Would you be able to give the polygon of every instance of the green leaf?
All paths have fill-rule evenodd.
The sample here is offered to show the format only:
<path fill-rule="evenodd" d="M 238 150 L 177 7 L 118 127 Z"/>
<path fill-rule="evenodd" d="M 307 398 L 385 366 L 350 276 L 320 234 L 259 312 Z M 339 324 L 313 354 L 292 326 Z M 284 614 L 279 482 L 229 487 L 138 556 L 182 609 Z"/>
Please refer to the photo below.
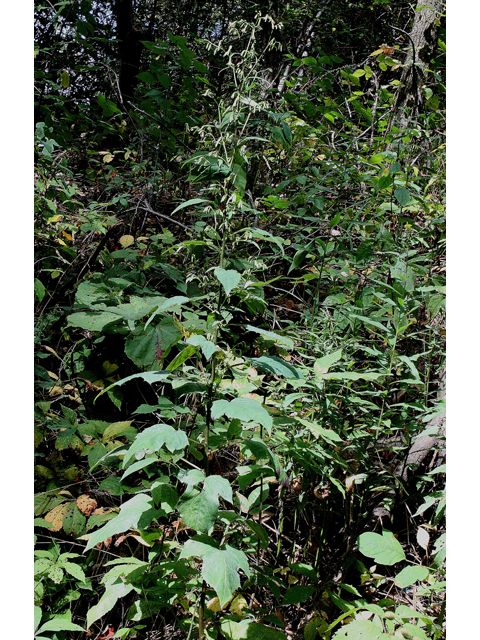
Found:
<path fill-rule="evenodd" d="M 250 331 L 257 333 L 275 342 L 280 343 L 284 346 L 289 349 L 293 349 L 294 345 L 293 341 L 289 338 L 279 335 L 275 333 L 251 326 L 252 325 L 245 325 L 245 328 Z"/>
<path fill-rule="evenodd" d="M 331 373 L 327 373 L 322 376 L 325 379 L 348 380 L 352 380 L 354 381 L 362 379 L 369 380 L 376 380 L 385 375 L 381 373 L 366 372 L 362 373 L 354 372 L 333 372 Z"/>
<path fill-rule="evenodd" d="M 171 215 L 184 208 L 187 207 L 206 202 L 209 202 L 209 200 L 201 198 L 193 198 L 175 208 Z"/>
<path fill-rule="evenodd" d="M 254 358 L 250 360 L 253 366 L 262 371 L 265 371 L 289 379 L 295 378 L 298 379 L 303 377 L 295 367 L 277 356 L 262 356 L 259 358 Z"/>
<path fill-rule="evenodd" d="M 216 520 L 219 506 L 218 497 L 210 493 L 203 491 L 200 494 L 180 504 L 179 509 L 184 524 L 194 530 L 202 533 L 206 533 L 212 527 Z"/>
<path fill-rule="evenodd" d="M 251 575 L 247 557 L 243 552 L 233 548 L 226 544 L 224 549 L 213 549 L 203 557 L 202 576 L 205 580 L 216 592 L 222 607 L 231 599 L 236 589 L 240 587 L 240 581 L 238 572 L 241 568 L 247 576 Z"/>
<path fill-rule="evenodd" d="M 68 507 L 63 519 L 62 527 L 67 535 L 75 534 L 77 535 L 81 534 L 85 527 L 86 519 L 85 515 L 80 511 L 75 503 L 71 503 Z"/>
<path fill-rule="evenodd" d="M 426 579 L 429 573 L 428 568 L 420 565 L 405 567 L 395 578 L 395 583 L 398 587 L 403 588 L 413 585 L 417 580 L 422 581 Z"/>
<path fill-rule="evenodd" d="M 38 630 L 36 634 L 46 631 L 76 631 L 85 632 L 84 628 L 78 625 L 71 622 L 71 612 L 69 609 L 65 614 L 61 614 L 57 615 L 52 619 L 43 624 Z"/>
<path fill-rule="evenodd" d="M 153 456 L 151 457 L 145 458 L 134 463 L 128 467 L 128 468 L 122 476 L 120 481 L 123 481 L 127 477 L 133 473 L 146 467 L 153 463 L 158 461 L 158 456 Z"/>
<path fill-rule="evenodd" d="M 342 359 L 342 349 L 341 349 L 317 359 L 314 364 L 314 370 L 317 372 L 326 373 L 326 371 L 322 371 L 322 369 L 328 370 L 331 365 L 338 361 Z"/>
<path fill-rule="evenodd" d="M 289 565 L 290 569 L 291 569 L 295 572 L 308 577 L 314 582 L 318 581 L 318 577 L 317 573 L 314 568 L 310 565 L 303 563 L 294 563 Z"/>
<path fill-rule="evenodd" d="M 187 344 L 200 347 L 207 361 L 211 358 L 211 357 L 218 349 L 216 345 L 212 342 L 206 339 L 204 336 L 195 334 L 186 339 Z"/>
<path fill-rule="evenodd" d="M 122 468 L 125 469 L 130 459 L 140 452 L 146 452 L 148 451 L 157 452 L 164 444 L 171 453 L 182 450 L 188 445 L 188 439 L 184 432 L 175 430 L 172 426 L 164 424 L 158 424 L 146 429 L 138 435 L 133 443 L 129 448 L 123 460 Z"/>
<path fill-rule="evenodd" d="M 179 509 L 183 520 L 186 525 L 197 531 L 205 533 L 212 527 L 217 517 L 219 505 L 219 495 L 231 503 L 233 499 L 232 490 L 230 484 L 224 477 L 213 475 L 204 479 L 204 486 L 201 493 L 187 500 L 180 505 Z M 188 476 L 181 481 L 188 483 Z"/>
<path fill-rule="evenodd" d="M 110 312 L 102 312 L 87 311 L 83 312 L 79 312 L 71 314 L 67 318 L 67 326 L 79 327 L 85 330 L 96 332 L 103 331 L 107 326 L 121 320 L 119 316 Z"/>
<path fill-rule="evenodd" d="M 97 604 L 88 611 L 87 616 L 87 628 L 90 628 L 92 624 L 98 620 L 110 611 L 111 611 L 119 599 L 125 596 L 133 590 L 134 586 L 121 581 L 115 584 L 107 586 L 105 593 Z"/>
<path fill-rule="evenodd" d="M 81 582 L 85 583 L 86 577 L 84 573 L 82 568 L 78 565 L 73 563 L 65 562 L 60 566 L 68 573 Z"/>
<path fill-rule="evenodd" d="M 222 285 L 227 295 L 237 286 L 241 279 L 241 275 L 237 271 L 233 270 L 226 270 L 221 268 L 217 268 L 214 270 L 215 276 Z"/>
<path fill-rule="evenodd" d="M 40 303 L 43 299 L 46 291 L 44 286 L 40 280 L 36 278 L 35 277 L 34 284 L 34 292 L 37 296 Z"/>
<path fill-rule="evenodd" d="M 212 495 L 220 496 L 232 504 L 233 499 L 232 490 L 231 486 L 227 479 L 221 476 L 215 475 L 211 475 L 206 478 L 204 484 L 204 491 Z"/>
<path fill-rule="evenodd" d="M 342 438 L 336 432 L 331 429 L 327 429 L 323 427 L 316 423 L 307 420 L 302 418 L 296 418 L 296 420 L 308 428 L 314 436 L 320 437 L 330 442 L 334 443 L 343 442 Z"/>
<path fill-rule="evenodd" d="M 170 362 L 166 368 L 167 371 L 173 371 L 183 364 L 187 360 L 196 353 L 194 346 L 190 345 L 184 349 Z"/>
<path fill-rule="evenodd" d="M 234 184 L 236 188 L 240 193 L 243 196 L 246 186 L 247 176 L 245 171 L 243 167 L 238 164 L 234 164 L 233 171 L 233 175 L 235 176 L 234 180 Z"/>
<path fill-rule="evenodd" d="M 301 585 L 292 587 L 286 591 L 284 598 L 282 602 L 283 605 L 292 604 L 297 604 L 306 600 L 313 594 L 315 590 L 315 586 L 308 586 Z"/>
<path fill-rule="evenodd" d="M 377 627 L 370 620 L 356 620 L 347 624 L 338 631 L 337 631 L 333 637 L 336 640 L 390 640 L 390 635 L 383 633 L 382 629 Z"/>
<path fill-rule="evenodd" d="M 227 640 L 286 640 L 287 636 L 281 631 L 247 619 L 242 620 L 238 622 L 228 619 L 222 621 L 220 626 L 222 634 Z"/>
<path fill-rule="evenodd" d="M 155 482 L 152 486 L 151 493 L 156 505 L 159 505 L 168 513 L 176 508 L 179 498 L 177 491 L 170 485 L 165 483 Z"/>
<path fill-rule="evenodd" d="M 409 191 L 404 187 L 399 187 L 394 191 L 394 195 L 396 199 L 402 207 L 406 206 L 410 201 L 411 197 L 411 195 Z"/>
<path fill-rule="evenodd" d="M 144 327 L 139 327 L 127 338 L 125 348 L 126 355 L 139 367 L 149 367 L 156 363 L 160 369 L 164 357 L 172 346 L 181 339 L 182 334 L 171 316 L 164 317 L 156 326 L 149 325 Z"/>
<path fill-rule="evenodd" d="M 364 555 L 368 557 L 373 558 L 376 563 L 389 566 L 401 561 L 405 559 L 405 554 L 400 544 L 391 532 L 384 530 L 381 535 L 371 532 L 361 534 L 358 539 L 359 550 Z"/>
<path fill-rule="evenodd" d="M 40 607 L 35 605 L 34 608 L 34 630 L 36 630 L 40 623 L 42 615 L 42 611 Z"/>
<path fill-rule="evenodd" d="M 125 383 L 138 378 L 142 379 L 150 384 L 157 382 L 165 382 L 170 376 L 170 372 L 160 371 L 151 371 L 153 372 L 140 373 L 131 375 L 116 382 L 104 389 L 96 396 L 95 401 L 102 395 L 117 386 L 122 385 Z"/>
<path fill-rule="evenodd" d="M 86 552 L 97 544 L 114 535 L 119 533 L 123 533 L 131 528 L 137 527 L 139 521 L 143 514 L 149 511 L 154 512 L 152 508 L 152 498 L 144 494 L 138 494 L 123 504 L 117 517 L 110 521 L 100 529 L 91 534 L 84 552 Z"/>
<path fill-rule="evenodd" d="M 270 435 L 273 422 L 272 418 L 263 406 L 256 400 L 248 398 L 237 398 L 229 402 L 226 400 L 218 400 L 213 402 L 211 415 L 214 420 L 224 415 L 231 419 L 236 418 L 244 422 L 253 421 L 264 426 Z"/>

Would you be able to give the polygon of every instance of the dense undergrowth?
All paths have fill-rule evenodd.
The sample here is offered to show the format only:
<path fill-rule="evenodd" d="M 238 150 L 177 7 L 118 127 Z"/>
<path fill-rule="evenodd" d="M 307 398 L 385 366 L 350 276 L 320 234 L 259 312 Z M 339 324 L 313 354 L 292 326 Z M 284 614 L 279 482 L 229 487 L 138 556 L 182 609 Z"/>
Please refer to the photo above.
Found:
<path fill-rule="evenodd" d="M 35 211 L 36 272 L 35 287 L 35 594 L 37 638 L 100 638 L 335 638 L 444 638 L 445 520 L 443 431 L 438 425 L 443 409 L 445 278 L 445 227 L 443 113 L 438 106 L 410 121 L 407 131 L 389 125 L 396 85 L 385 85 L 377 96 L 375 132 L 360 135 L 371 124 L 374 96 L 358 88 L 394 60 L 378 52 L 359 70 L 337 71 L 347 100 L 326 99 L 320 107 L 294 91 L 273 99 L 264 88 L 254 38 L 258 24 L 234 23 L 230 35 L 245 44 L 240 51 L 221 43 L 208 50 L 222 61 L 228 88 L 221 96 L 210 90 L 206 66 L 180 39 L 170 48 L 151 42 L 149 70 L 141 73 L 141 97 L 129 108 L 101 94 L 95 107 L 60 117 L 51 104 L 36 126 Z M 427 455 L 415 456 L 415 443 L 426 436 L 433 445 Z M 164 98 L 169 77 L 178 90 Z"/>

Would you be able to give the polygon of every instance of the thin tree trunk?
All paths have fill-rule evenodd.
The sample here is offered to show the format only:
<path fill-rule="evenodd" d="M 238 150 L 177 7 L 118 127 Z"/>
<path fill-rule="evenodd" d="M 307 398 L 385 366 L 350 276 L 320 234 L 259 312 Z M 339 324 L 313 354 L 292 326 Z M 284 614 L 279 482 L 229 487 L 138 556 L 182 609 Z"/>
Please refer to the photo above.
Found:
<path fill-rule="evenodd" d="M 320 10 L 317 13 L 313 21 L 309 25 L 305 31 L 301 36 L 300 40 L 300 44 L 297 48 L 296 55 L 301 57 L 303 58 L 308 56 L 313 42 L 314 34 L 313 30 L 317 21 L 330 3 L 332 0 L 325 0 L 324 4 Z M 292 62 L 287 65 L 287 66 L 283 72 L 278 87 L 278 93 L 281 94 L 284 90 L 286 81 L 290 73 Z M 299 77 L 303 76 L 303 68 L 300 69 Z"/>
<path fill-rule="evenodd" d="M 445 11 L 445 0 L 417 0 L 417 6 L 412 27 L 409 34 L 393 26 L 395 31 L 402 31 L 408 38 L 410 44 L 400 82 L 401 82 L 394 105 L 394 117 L 391 121 L 391 126 L 396 115 L 396 124 L 401 130 L 408 126 L 409 119 L 417 115 L 423 103 L 423 89 L 426 79 L 425 70 L 436 52 L 438 32 L 441 14 Z"/>
<path fill-rule="evenodd" d="M 117 22 L 117 35 L 119 42 L 119 60 L 120 64 L 119 83 L 121 94 L 132 99 L 135 87 L 138 81 L 136 77 L 140 70 L 141 56 L 143 49 L 142 40 L 149 40 L 155 14 L 156 4 L 155 2 L 152 13 L 152 21 L 148 29 L 140 29 L 135 23 L 133 5 L 133 0 L 116 0 L 115 6 Z"/>

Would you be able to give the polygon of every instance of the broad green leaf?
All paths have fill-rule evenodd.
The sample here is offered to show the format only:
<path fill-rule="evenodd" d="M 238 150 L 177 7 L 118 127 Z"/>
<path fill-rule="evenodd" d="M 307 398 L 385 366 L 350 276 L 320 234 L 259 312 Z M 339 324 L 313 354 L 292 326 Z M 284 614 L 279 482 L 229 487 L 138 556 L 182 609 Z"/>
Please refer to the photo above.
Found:
<path fill-rule="evenodd" d="M 314 422 L 301 418 L 296 418 L 296 420 L 308 428 L 314 436 L 320 437 L 332 443 L 337 442 L 343 442 L 342 438 L 332 429 L 327 429 Z"/>
<path fill-rule="evenodd" d="M 182 503 L 178 506 L 184 524 L 194 530 L 202 533 L 206 533 L 212 527 L 215 522 L 217 517 L 219 504 L 217 495 L 203 491 L 200 494 Z"/>
<path fill-rule="evenodd" d="M 170 373 L 163 371 L 153 371 L 149 372 L 134 374 L 122 379 L 114 383 L 108 387 L 104 389 L 96 396 L 95 401 L 102 395 L 117 386 L 122 385 L 125 383 L 138 378 L 142 379 L 150 384 L 157 382 L 164 382 L 170 378 Z"/>
<path fill-rule="evenodd" d="M 146 467 L 153 463 L 158 461 L 158 456 L 153 456 L 151 457 L 145 458 L 134 463 L 128 467 L 128 468 L 122 476 L 120 481 L 123 481 L 127 477 L 133 473 Z"/>
<path fill-rule="evenodd" d="M 138 494 L 123 504 L 117 517 L 110 521 L 100 529 L 91 534 L 84 552 L 86 552 L 97 544 L 116 534 L 125 532 L 132 528 L 137 526 L 139 521 L 143 514 L 149 511 L 153 513 L 152 504 L 152 498 L 144 494 Z"/>
<path fill-rule="evenodd" d="M 213 550 L 218 550 L 218 542 L 214 539 L 207 536 L 196 536 L 188 540 L 187 540 L 179 556 L 180 559 L 184 558 L 197 557 L 202 558 Z"/>
<path fill-rule="evenodd" d="M 358 539 L 359 550 L 364 555 L 368 557 L 373 558 L 376 563 L 389 566 L 401 561 L 405 559 L 405 554 L 400 544 L 391 532 L 384 530 L 382 535 L 372 532 L 368 532 L 360 535 Z"/>
<path fill-rule="evenodd" d="M 78 565 L 74 563 L 67 562 L 63 562 L 61 566 L 68 573 L 81 582 L 85 582 L 86 577 L 84 573 L 82 568 Z"/>
<path fill-rule="evenodd" d="M 67 535 L 75 534 L 80 535 L 85 528 L 86 518 L 84 514 L 82 514 L 75 503 L 70 503 L 64 515 L 62 527 Z"/>
<path fill-rule="evenodd" d="M 109 440 L 113 440 L 121 437 L 125 437 L 131 440 L 136 437 L 137 431 L 135 427 L 131 427 L 131 420 L 129 421 L 124 421 L 111 424 L 104 429 L 102 436 L 102 441 L 106 444 Z"/>
<path fill-rule="evenodd" d="M 151 493 L 156 505 L 160 505 L 167 513 L 176 508 L 179 498 L 177 491 L 170 484 L 155 482 L 152 486 Z"/>
<path fill-rule="evenodd" d="M 213 549 L 203 557 L 202 576 L 205 580 L 216 592 L 222 607 L 231 599 L 236 589 L 240 587 L 240 581 L 238 573 L 241 568 L 247 576 L 251 575 L 247 557 L 243 552 L 233 548 L 226 544 L 224 549 Z"/>
<path fill-rule="evenodd" d="M 34 291 L 38 298 L 39 302 L 42 302 L 46 292 L 45 288 L 41 281 L 35 278 L 34 283 Z"/>
<path fill-rule="evenodd" d="M 206 532 L 212 527 L 217 517 L 219 505 L 219 495 L 231 503 L 233 499 L 230 483 L 224 478 L 215 474 L 204 479 L 204 486 L 201 493 L 187 500 L 180 505 L 179 509 L 183 520 L 186 525 L 197 531 Z M 186 477 L 181 480 L 186 483 Z"/>
<path fill-rule="evenodd" d="M 156 326 L 150 325 L 144 328 L 140 326 L 127 338 L 125 346 L 125 353 L 138 367 L 150 367 L 156 362 L 159 369 L 164 357 L 173 345 L 181 339 L 182 334 L 171 316 L 164 317 Z"/>
<path fill-rule="evenodd" d="M 338 361 L 342 359 L 342 349 L 341 349 L 317 359 L 314 364 L 314 371 L 317 373 L 326 373 L 331 365 Z"/>
<path fill-rule="evenodd" d="M 390 635 L 383 632 L 381 628 L 376 627 L 370 620 L 355 620 L 347 624 L 333 635 L 334 640 L 390 640 Z"/>
<path fill-rule="evenodd" d="M 318 577 L 317 573 L 314 568 L 310 565 L 303 563 L 294 563 L 289 565 L 290 569 L 291 569 L 295 572 L 308 577 L 314 582 L 318 581 Z"/>
<path fill-rule="evenodd" d="M 92 624 L 98 620 L 110 611 L 111 611 L 119 599 L 131 592 L 134 588 L 133 584 L 128 584 L 121 581 L 112 585 L 108 585 L 105 593 L 97 604 L 88 611 L 87 616 L 87 628 L 90 628 Z"/>
<path fill-rule="evenodd" d="M 42 615 L 42 611 L 40 607 L 35 605 L 34 608 L 34 630 L 36 630 L 40 623 Z"/>
<path fill-rule="evenodd" d="M 211 475 L 206 478 L 204 484 L 204 491 L 212 495 L 220 496 L 228 502 L 232 503 L 233 499 L 232 490 L 231 486 L 227 479 L 221 476 L 215 475 Z"/>
<path fill-rule="evenodd" d="M 287 636 L 281 631 L 247 619 L 237 622 L 233 620 L 223 620 L 220 625 L 222 636 L 229 640 L 286 640 Z"/>
<path fill-rule="evenodd" d="M 404 187 L 399 187 L 394 191 L 394 195 L 397 200 L 402 207 L 406 206 L 410 201 L 411 197 L 411 195 L 409 191 Z"/>
<path fill-rule="evenodd" d="M 222 285 L 227 295 L 238 285 L 241 279 L 241 275 L 237 271 L 233 270 L 227 270 L 220 268 L 215 268 L 214 272 L 217 279 Z"/>
<path fill-rule="evenodd" d="M 234 184 L 236 188 L 240 193 L 243 196 L 246 186 L 247 176 L 244 168 L 238 164 L 234 164 L 233 171 L 233 175 L 235 176 L 234 180 Z"/>
<path fill-rule="evenodd" d="M 281 343 L 283 347 L 284 346 L 289 349 L 293 349 L 295 343 L 291 339 L 277 334 L 273 332 L 254 327 L 250 325 L 245 325 L 245 328 L 250 331 L 257 333 L 277 343 Z"/>
<path fill-rule="evenodd" d="M 188 444 L 188 439 L 184 432 L 176 430 L 172 426 L 164 424 L 158 424 L 146 429 L 138 435 L 133 443 L 129 448 L 124 458 L 122 466 L 125 469 L 131 458 L 141 451 L 147 452 L 148 451 L 157 452 L 165 444 L 170 452 L 183 450 Z"/>
<path fill-rule="evenodd" d="M 252 365 L 262 371 L 265 371 L 288 379 L 295 378 L 301 378 L 303 377 L 295 367 L 284 360 L 276 356 L 260 356 L 262 357 L 250 359 Z"/>
<path fill-rule="evenodd" d="M 67 318 L 67 326 L 79 327 L 85 330 L 92 331 L 102 331 L 109 325 L 122 320 L 117 314 L 110 312 L 102 312 L 87 311 L 83 312 L 79 312 L 71 314 Z"/>
<path fill-rule="evenodd" d="M 315 590 L 314 586 L 299 585 L 292 587 L 286 591 L 284 598 L 282 602 L 283 605 L 292 604 L 297 604 L 303 602 L 309 598 L 313 594 Z"/>
<path fill-rule="evenodd" d="M 206 339 L 204 336 L 195 334 L 186 339 L 187 344 L 200 347 L 207 361 L 211 358 L 211 357 L 218 349 L 216 345 L 212 342 Z"/>
<path fill-rule="evenodd" d="M 422 581 L 426 579 L 429 573 L 428 568 L 420 565 L 405 567 L 395 578 L 395 583 L 398 587 L 403 588 L 413 585 L 417 580 Z"/>
<path fill-rule="evenodd" d="M 76 631 L 85 632 L 84 628 L 78 625 L 71 622 L 71 612 L 69 609 L 66 613 L 62 614 L 57 614 L 53 619 L 46 622 L 38 629 L 37 634 L 46 631 Z"/>
<path fill-rule="evenodd" d="M 264 426 L 270 435 L 273 422 L 271 416 L 259 402 L 253 399 L 247 398 L 237 398 L 229 402 L 226 400 L 217 400 L 212 405 L 212 418 L 217 419 L 224 415 L 231 419 L 236 418 L 244 422 L 253 421 Z"/>

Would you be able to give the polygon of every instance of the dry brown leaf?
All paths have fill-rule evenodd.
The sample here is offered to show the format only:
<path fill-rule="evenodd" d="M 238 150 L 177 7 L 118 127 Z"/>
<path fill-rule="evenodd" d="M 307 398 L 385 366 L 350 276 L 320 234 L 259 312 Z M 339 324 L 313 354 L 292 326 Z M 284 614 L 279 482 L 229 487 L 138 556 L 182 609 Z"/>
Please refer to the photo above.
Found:
<path fill-rule="evenodd" d="M 78 497 L 76 503 L 79 510 L 88 517 L 92 514 L 97 507 L 97 502 L 85 494 Z"/>

